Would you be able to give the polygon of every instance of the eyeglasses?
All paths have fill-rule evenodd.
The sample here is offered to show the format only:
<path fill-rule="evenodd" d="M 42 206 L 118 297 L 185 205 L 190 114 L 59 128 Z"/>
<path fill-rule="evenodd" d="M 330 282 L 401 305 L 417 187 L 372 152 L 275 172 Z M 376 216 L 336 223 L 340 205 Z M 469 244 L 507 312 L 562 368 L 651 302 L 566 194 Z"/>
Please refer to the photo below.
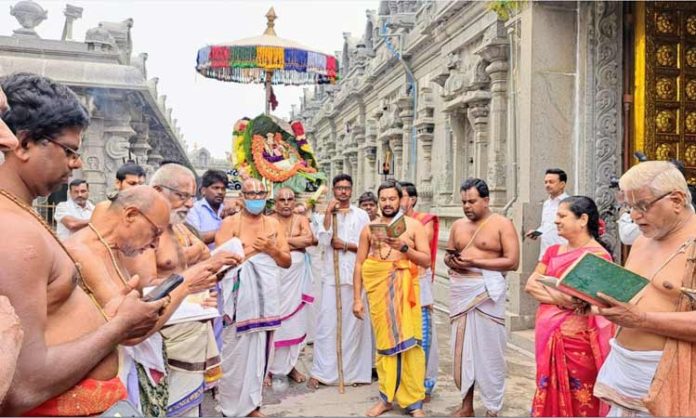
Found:
<path fill-rule="evenodd" d="M 351 191 L 352 189 L 352 187 L 350 186 L 336 186 L 332 188 L 336 191 Z"/>
<path fill-rule="evenodd" d="M 163 185 L 158 185 L 161 187 L 170 191 L 179 199 L 184 202 L 186 202 L 192 199 L 194 199 L 195 195 L 185 192 L 183 192 L 171 187 Z"/>
<path fill-rule="evenodd" d="M 257 192 L 242 192 L 242 193 L 245 198 L 252 199 L 256 198 L 257 199 L 262 199 L 266 197 L 268 192 L 264 191 L 259 191 Z"/>
<path fill-rule="evenodd" d="M 648 202 L 639 202 L 631 204 L 625 202 L 621 205 L 623 209 L 631 211 L 635 210 L 642 213 L 646 213 L 656 203 L 662 199 L 673 193 L 670 191 Z"/>
<path fill-rule="evenodd" d="M 44 137 L 43 139 L 56 145 L 60 147 L 64 150 L 67 157 L 73 162 L 79 160 L 81 157 L 81 153 L 74 149 L 53 139 L 48 137 Z"/>
<path fill-rule="evenodd" d="M 156 225 L 146 214 L 139 209 L 137 208 L 133 208 L 150 223 L 153 229 L 153 235 L 154 233 L 153 241 L 158 239 L 162 234 L 163 230 Z"/>

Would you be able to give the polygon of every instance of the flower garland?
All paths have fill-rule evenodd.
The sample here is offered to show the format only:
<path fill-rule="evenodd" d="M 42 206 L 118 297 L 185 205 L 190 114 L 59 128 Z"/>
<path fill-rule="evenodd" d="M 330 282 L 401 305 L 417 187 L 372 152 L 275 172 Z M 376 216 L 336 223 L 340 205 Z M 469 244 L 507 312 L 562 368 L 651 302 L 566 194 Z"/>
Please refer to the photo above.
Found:
<path fill-rule="evenodd" d="M 316 173 L 315 169 L 307 166 L 305 162 L 301 160 L 299 153 L 294 148 L 289 148 L 289 154 L 299 161 L 289 169 L 285 170 L 277 167 L 273 162 L 267 160 L 264 156 L 264 147 L 265 143 L 264 139 L 261 135 L 255 134 L 252 139 L 252 151 L 253 159 L 256 169 L 261 176 L 276 183 L 283 182 L 294 176 L 299 172 Z M 282 137 L 279 133 L 275 133 L 275 141 L 282 141 Z"/>

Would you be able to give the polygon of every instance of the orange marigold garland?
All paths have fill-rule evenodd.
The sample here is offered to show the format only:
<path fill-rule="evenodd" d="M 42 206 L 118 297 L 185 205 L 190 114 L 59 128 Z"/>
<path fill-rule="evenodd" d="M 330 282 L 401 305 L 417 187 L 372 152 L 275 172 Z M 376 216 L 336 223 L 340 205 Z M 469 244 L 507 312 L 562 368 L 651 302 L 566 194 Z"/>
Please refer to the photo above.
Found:
<path fill-rule="evenodd" d="M 294 176 L 299 172 L 315 173 L 316 169 L 307 166 L 302 160 L 298 152 L 293 147 L 288 147 L 287 152 L 298 162 L 288 169 L 283 169 L 270 162 L 263 156 L 265 140 L 261 135 L 255 134 L 252 138 L 252 154 L 255 166 L 261 176 L 274 182 L 283 182 Z M 275 133 L 274 138 L 277 142 L 282 141 L 282 137 L 279 133 Z"/>

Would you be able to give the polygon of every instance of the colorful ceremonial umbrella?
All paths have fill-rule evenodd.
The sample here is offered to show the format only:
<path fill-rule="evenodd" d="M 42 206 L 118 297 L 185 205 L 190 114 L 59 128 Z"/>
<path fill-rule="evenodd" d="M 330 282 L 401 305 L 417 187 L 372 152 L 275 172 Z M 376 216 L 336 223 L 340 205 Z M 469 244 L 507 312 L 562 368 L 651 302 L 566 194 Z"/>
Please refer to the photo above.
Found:
<path fill-rule="evenodd" d="M 262 35 L 221 44 L 209 45 L 198 50 L 196 70 L 205 77 L 237 83 L 264 83 L 266 92 L 266 114 L 270 114 L 270 106 L 275 100 L 272 90 L 272 85 L 297 85 L 334 83 L 338 77 L 338 62 L 334 56 L 322 53 L 292 41 L 277 36 L 274 29 L 274 21 L 277 17 L 273 8 L 266 13 L 267 27 Z"/>

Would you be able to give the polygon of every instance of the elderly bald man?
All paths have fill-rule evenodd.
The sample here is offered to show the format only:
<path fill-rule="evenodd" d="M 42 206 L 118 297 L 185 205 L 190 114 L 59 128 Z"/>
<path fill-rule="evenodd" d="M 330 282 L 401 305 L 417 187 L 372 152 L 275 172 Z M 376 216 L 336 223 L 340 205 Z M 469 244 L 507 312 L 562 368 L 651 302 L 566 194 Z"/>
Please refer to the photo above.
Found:
<path fill-rule="evenodd" d="M 135 186 L 119 193 L 114 200 L 83 229 L 69 238 L 65 244 L 71 254 L 82 265 L 83 277 L 87 285 L 91 288 L 100 304 L 105 305 L 115 297 L 132 288 L 140 289 L 138 275 L 131 276 L 123 264 L 125 259 L 142 254 L 145 250 L 157 248 L 160 237 L 169 224 L 169 203 L 163 195 L 150 186 Z M 171 303 L 165 310 L 155 326 L 147 336 L 127 342 L 135 348 L 121 350 L 126 363 L 119 374 L 128 391 L 130 401 L 135 405 L 140 405 L 143 413 L 148 416 L 164 416 L 167 406 L 166 378 L 138 379 L 137 375 L 163 376 L 166 372 L 163 359 L 163 345 L 161 336 L 157 333 L 191 290 L 198 290 L 207 286 L 213 274 L 212 268 L 200 265 L 183 272 L 184 282 L 170 296 Z"/>
<path fill-rule="evenodd" d="M 245 261 L 225 276 L 221 283 L 223 304 L 222 309 L 226 323 L 223 333 L 222 363 L 224 375 L 220 384 L 220 405 L 224 416 L 264 416 L 260 411 L 264 375 L 268 369 L 268 360 L 273 358 L 273 333 L 280 325 L 281 313 L 279 293 L 281 270 L 291 266 L 291 257 L 285 231 L 276 218 L 263 215 L 266 204 L 267 191 L 264 185 L 256 179 L 246 179 L 242 186 L 243 208 L 241 212 L 224 219 L 216 236 L 216 248 L 223 248 L 235 246 L 243 248 Z"/>
<path fill-rule="evenodd" d="M 173 274 L 180 274 L 190 268 L 199 268 L 207 266 L 215 271 L 226 264 L 236 265 L 241 257 L 228 253 L 222 253 L 211 259 L 207 246 L 189 231 L 183 224 L 187 214 L 193 204 L 196 183 L 193 172 L 182 165 L 172 163 L 161 167 L 154 173 L 149 184 L 169 202 L 169 223 L 163 229 L 159 244 L 155 250 L 148 250 L 127 262 L 127 267 L 131 273 L 138 274 L 145 283 L 155 284 Z M 214 385 L 221 376 L 219 352 L 210 321 L 191 321 L 163 327 L 160 331 L 163 337 L 170 369 L 168 374 L 169 398 L 167 409 L 167 416 L 197 415 L 204 396 L 204 390 Z M 189 291 L 193 293 L 213 288 L 216 283 L 216 278 L 212 278 L 203 285 Z"/>

